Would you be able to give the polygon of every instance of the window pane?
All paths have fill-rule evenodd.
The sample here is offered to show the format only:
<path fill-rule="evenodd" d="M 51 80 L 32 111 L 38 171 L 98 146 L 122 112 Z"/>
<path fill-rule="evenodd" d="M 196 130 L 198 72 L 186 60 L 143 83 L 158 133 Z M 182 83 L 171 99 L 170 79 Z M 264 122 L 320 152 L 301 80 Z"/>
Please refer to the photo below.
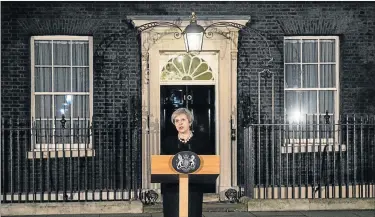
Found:
<path fill-rule="evenodd" d="M 285 70 L 286 82 L 285 87 L 288 88 L 296 88 L 301 87 L 301 76 L 300 65 L 285 65 Z"/>
<path fill-rule="evenodd" d="M 35 117 L 36 119 L 41 118 L 53 118 L 52 113 L 52 96 L 38 95 L 36 95 L 35 98 Z"/>
<path fill-rule="evenodd" d="M 55 96 L 55 113 L 56 117 L 61 118 L 64 113 L 65 117 L 66 118 L 70 118 L 71 114 L 71 106 L 72 98 L 74 98 L 70 95 L 63 95 L 59 96 Z"/>
<path fill-rule="evenodd" d="M 89 137 L 89 121 L 82 120 L 78 121 L 74 121 L 73 124 L 73 141 L 76 145 L 76 143 L 83 144 L 89 144 L 90 141 L 88 135 Z"/>
<path fill-rule="evenodd" d="M 54 65 L 61 65 L 70 66 L 71 64 L 71 60 L 70 56 L 71 56 L 70 50 L 70 46 L 69 41 L 54 41 L 53 45 Z"/>
<path fill-rule="evenodd" d="M 321 40 L 320 43 L 320 61 L 323 62 L 335 62 L 335 40 Z"/>
<path fill-rule="evenodd" d="M 171 80 L 171 81 L 176 80 L 214 80 L 212 70 L 204 59 L 198 57 L 190 54 L 186 54 L 184 55 L 180 55 L 169 60 L 167 64 L 162 69 L 160 77 L 162 81 Z"/>
<path fill-rule="evenodd" d="M 175 66 L 180 73 L 183 73 L 189 69 L 189 68 L 185 69 L 187 68 L 184 69 L 183 62 L 182 60 L 183 56 L 179 55 L 181 56 L 179 56 L 175 58 L 171 59 L 172 60 L 168 62 L 170 62 Z M 197 64 L 194 68 L 192 67 L 191 69 L 195 71 L 200 63 L 199 59 L 195 58 L 192 59 L 196 61 L 191 63 L 193 64 Z M 187 60 L 189 60 L 188 58 Z"/>
<path fill-rule="evenodd" d="M 83 95 L 85 96 L 79 95 L 75 95 L 73 98 L 73 118 L 77 118 L 79 117 L 81 119 L 89 118 L 90 117 L 89 108 L 89 96 Z"/>
<path fill-rule="evenodd" d="M 72 58 L 73 66 L 89 66 L 89 46 L 87 41 L 73 41 L 72 46 Z"/>
<path fill-rule="evenodd" d="M 184 69 L 184 71 L 189 71 L 190 66 L 192 57 L 191 55 L 180 55 L 175 59 L 178 59 L 181 63 L 182 61 L 182 65 Z"/>
<path fill-rule="evenodd" d="M 73 92 L 89 92 L 89 68 L 73 68 L 72 77 L 73 75 Z"/>
<path fill-rule="evenodd" d="M 71 131 L 70 122 L 68 119 L 64 124 L 60 121 L 62 120 L 60 119 L 56 121 L 55 126 L 56 124 L 55 135 L 55 139 L 57 144 L 70 144 L 71 142 Z"/>
<path fill-rule="evenodd" d="M 33 132 L 35 136 L 35 140 L 36 144 L 52 144 L 53 142 L 53 120 L 35 120 L 35 124 L 34 126 L 35 131 Z"/>
<path fill-rule="evenodd" d="M 300 110 L 299 105 L 298 101 L 299 102 L 298 92 L 296 91 L 286 91 L 285 96 L 286 101 L 285 106 L 286 110 L 286 114 L 288 117 L 288 121 L 293 122 L 298 122 L 300 114 L 299 112 Z"/>
<path fill-rule="evenodd" d="M 286 113 L 288 116 L 288 120 L 291 122 L 298 122 L 306 119 L 306 114 L 313 114 L 317 112 L 317 91 L 286 91 Z"/>
<path fill-rule="evenodd" d="M 318 41 L 316 40 L 303 40 L 302 52 L 303 58 L 303 62 L 306 63 L 314 63 L 318 62 Z"/>
<path fill-rule="evenodd" d="M 317 91 L 301 91 L 301 113 L 302 115 L 311 114 L 316 114 L 317 112 Z"/>
<path fill-rule="evenodd" d="M 335 65 L 333 64 L 329 64 L 325 65 L 321 65 L 320 80 L 320 86 L 323 88 L 332 88 L 336 87 L 336 80 Z"/>
<path fill-rule="evenodd" d="M 70 68 L 54 68 L 54 92 L 71 92 L 71 87 L 70 89 L 71 81 L 71 77 Z"/>
<path fill-rule="evenodd" d="M 326 111 L 327 109 L 329 113 L 334 113 L 334 104 L 335 100 L 334 95 L 334 91 L 320 91 L 319 96 L 319 109 L 321 114 L 325 113 Z"/>
<path fill-rule="evenodd" d="M 35 41 L 34 45 L 35 59 L 35 65 L 52 65 L 52 45 L 51 41 Z"/>
<path fill-rule="evenodd" d="M 285 40 L 285 52 L 285 63 L 300 63 L 301 61 L 301 53 L 300 40 Z"/>
<path fill-rule="evenodd" d="M 301 87 L 308 88 L 317 88 L 318 86 L 318 66 L 316 65 L 303 65 L 303 70 L 302 74 L 303 78 L 302 77 L 303 81 L 302 80 L 303 86 Z"/>
<path fill-rule="evenodd" d="M 200 58 L 201 63 L 197 68 L 193 69 L 191 69 L 191 71 L 194 70 L 194 72 L 190 74 L 185 74 L 185 76 L 181 79 L 184 80 L 192 80 L 190 79 L 197 80 L 209 80 L 213 79 L 212 71 L 211 70 L 207 63 L 201 59 Z M 193 58 L 193 60 L 197 61 L 197 58 Z M 186 73 L 186 72 L 187 71 L 183 72 Z"/>
<path fill-rule="evenodd" d="M 46 68 L 42 67 L 44 68 L 35 68 L 35 92 L 51 92 L 52 90 L 52 72 L 51 68 Z"/>

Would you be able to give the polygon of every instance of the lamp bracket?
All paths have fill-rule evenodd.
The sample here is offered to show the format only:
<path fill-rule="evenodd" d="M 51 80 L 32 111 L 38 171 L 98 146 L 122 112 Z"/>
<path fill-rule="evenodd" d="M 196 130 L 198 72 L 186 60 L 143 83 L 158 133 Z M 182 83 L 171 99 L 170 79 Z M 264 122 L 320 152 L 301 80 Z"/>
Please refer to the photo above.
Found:
<path fill-rule="evenodd" d="M 170 22 L 150 22 L 145 24 L 144 24 L 138 27 L 137 26 L 137 31 L 140 32 L 147 31 L 145 30 L 151 29 L 157 27 L 170 27 L 175 28 L 180 32 L 174 32 L 174 35 L 176 39 L 181 37 L 181 35 L 183 31 L 177 24 Z"/>

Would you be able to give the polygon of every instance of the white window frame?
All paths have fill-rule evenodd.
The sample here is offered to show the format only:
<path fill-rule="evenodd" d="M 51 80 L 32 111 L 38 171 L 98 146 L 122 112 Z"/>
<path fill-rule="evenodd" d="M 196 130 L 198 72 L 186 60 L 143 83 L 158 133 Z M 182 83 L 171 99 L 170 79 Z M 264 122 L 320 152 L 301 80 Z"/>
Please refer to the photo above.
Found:
<path fill-rule="evenodd" d="M 92 123 L 93 108 L 93 36 L 75 36 L 57 35 L 55 36 L 32 36 L 30 40 L 31 72 L 31 120 L 35 121 L 35 106 L 35 96 L 39 94 L 35 92 L 35 41 L 40 40 L 64 40 L 87 41 L 89 45 L 89 110 L 90 114 L 89 119 L 90 123 Z M 31 132 L 32 137 L 31 141 L 31 151 L 28 155 L 29 158 L 39 158 L 46 157 L 46 153 L 42 153 L 43 155 L 42 157 L 39 152 L 50 152 L 49 157 L 55 157 L 70 156 L 74 157 L 81 156 L 93 155 L 94 153 L 92 149 L 92 134 L 89 138 L 88 144 L 83 144 L 79 143 L 73 144 L 48 144 L 50 143 L 42 144 L 36 144 L 34 136 L 35 132 Z M 46 94 L 63 95 L 71 94 L 78 95 L 87 95 L 86 93 L 74 92 L 60 92 L 56 94 L 55 92 L 38 92 L 42 95 Z M 52 74 L 53 72 L 53 61 L 52 63 Z M 33 127 L 33 123 L 31 123 L 31 129 Z M 38 154 L 36 157 L 35 153 Z M 55 126 L 53 126 L 54 131 Z M 70 119 L 66 119 L 67 121 Z M 52 83 L 53 86 L 53 80 Z"/>
<path fill-rule="evenodd" d="M 336 86 L 333 88 L 286 88 L 286 65 L 291 64 L 296 64 L 296 63 L 285 63 L 285 57 L 283 60 L 284 68 L 284 97 L 286 96 L 286 91 L 306 91 L 333 90 L 334 92 L 335 103 L 334 104 L 334 114 L 328 114 L 330 115 L 334 115 L 335 123 L 336 127 L 339 122 L 340 88 L 340 43 L 339 36 L 285 36 L 283 46 L 284 52 L 285 50 L 285 40 L 335 40 L 335 62 L 329 62 L 329 64 L 335 64 L 335 78 Z M 282 148 L 282 153 L 292 153 L 292 151 L 295 153 L 302 152 L 322 152 L 326 145 L 330 145 L 327 151 L 339 151 L 340 146 L 344 151 L 346 146 L 338 145 L 339 133 L 336 129 L 334 133 L 335 140 L 331 136 L 326 142 L 326 138 L 320 136 L 321 139 L 317 138 L 291 139 L 286 139 Z M 318 44 L 318 86 L 320 83 L 320 47 Z M 284 114 L 285 118 L 286 110 L 286 101 L 284 98 Z M 301 63 L 298 64 L 303 64 L 302 60 L 303 52 L 301 52 Z M 294 151 L 292 149 L 294 146 Z"/>

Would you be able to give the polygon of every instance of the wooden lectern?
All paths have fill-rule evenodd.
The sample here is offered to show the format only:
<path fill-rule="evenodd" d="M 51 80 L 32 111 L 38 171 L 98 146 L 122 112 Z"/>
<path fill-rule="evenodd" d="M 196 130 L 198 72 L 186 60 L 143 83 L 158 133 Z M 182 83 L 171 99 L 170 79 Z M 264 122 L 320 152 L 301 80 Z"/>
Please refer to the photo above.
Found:
<path fill-rule="evenodd" d="M 188 217 L 189 183 L 215 183 L 216 180 L 220 172 L 220 160 L 218 155 L 198 155 L 200 160 L 200 164 L 199 168 L 195 171 L 191 173 L 185 173 L 177 172 L 172 165 L 172 161 L 175 156 L 173 155 L 151 155 L 151 183 L 179 183 L 179 217 Z"/>

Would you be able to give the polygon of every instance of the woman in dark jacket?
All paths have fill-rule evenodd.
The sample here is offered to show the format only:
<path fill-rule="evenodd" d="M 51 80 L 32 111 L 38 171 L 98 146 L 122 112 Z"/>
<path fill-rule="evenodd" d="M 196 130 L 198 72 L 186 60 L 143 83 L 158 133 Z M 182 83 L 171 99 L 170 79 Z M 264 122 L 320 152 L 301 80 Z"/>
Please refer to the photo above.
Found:
<path fill-rule="evenodd" d="M 202 134 L 191 132 L 191 126 L 194 120 L 193 116 L 189 110 L 185 108 L 179 108 L 171 115 L 171 120 L 178 132 L 176 136 L 170 136 L 164 139 L 161 145 L 161 155 L 174 155 L 181 151 L 191 151 L 199 155 L 207 155 L 214 154 L 210 149 L 207 137 Z M 164 217 L 179 217 L 179 183 L 161 183 L 161 189 L 163 197 L 163 209 Z M 201 217 L 202 213 L 203 193 L 205 189 L 205 184 L 197 184 L 189 183 L 189 217 Z"/>

